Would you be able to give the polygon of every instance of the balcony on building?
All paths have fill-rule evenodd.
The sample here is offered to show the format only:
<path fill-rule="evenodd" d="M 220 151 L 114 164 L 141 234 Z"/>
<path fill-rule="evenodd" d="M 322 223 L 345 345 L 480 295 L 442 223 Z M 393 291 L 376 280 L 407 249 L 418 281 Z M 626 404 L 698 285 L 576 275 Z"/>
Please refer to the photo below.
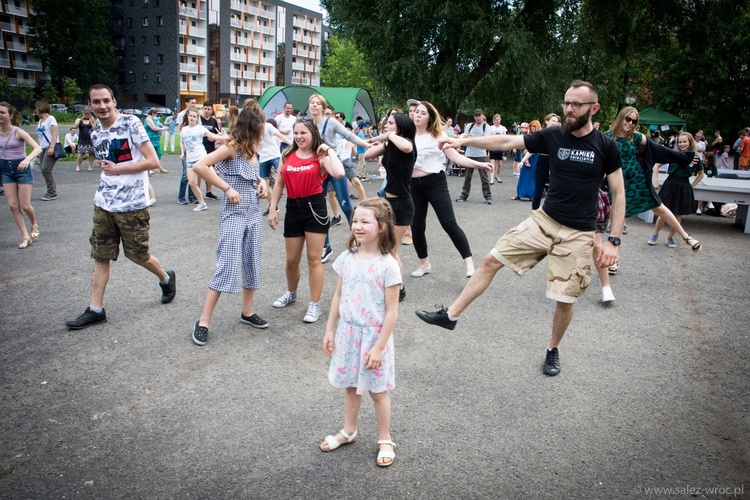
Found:
<path fill-rule="evenodd" d="M 310 79 L 306 78 L 302 78 L 294 77 L 292 79 L 292 84 L 301 85 L 309 85 L 310 83 Z"/>
<path fill-rule="evenodd" d="M 198 10 L 194 8 L 190 8 L 186 6 L 180 5 L 179 10 L 179 14 L 182 15 L 195 18 L 200 18 L 199 16 L 199 12 Z"/>
<path fill-rule="evenodd" d="M 199 72 L 199 68 L 197 64 L 189 63 L 180 63 L 180 72 L 189 73 L 194 73 L 198 74 Z"/>
<path fill-rule="evenodd" d="M 7 56 L 1 55 L 0 56 L 0 68 L 10 68 L 10 60 Z"/>
<path fill-rule="evenodd" d="M 18 77 L 9 77 L 8 80 L 10 84 L 16 86 L 22 83 L 25 83 L 33 87 L 36 86 L 36 82 L 34 78 L 32 77 L 28 78 Z"/>
<path fill-rule="evenodd" d="M 187 44 L 187 46 L 182 46 L 180 47 L 184 49 L 184 53 L 190 54 L 193 55 L 201 55 L 201 56 L 205 55 L 206 51 L 207 50 L 203 47 L 199 46 L 190 44 Z"/>
<path fill-rule="evenodd" d="M 42 71 L 43 67 L 41 62 L 23 61 L 16 59 L 13 63 L 15 69 L 22 70 L 38 71 Z"/>
<path fill-rule="evenodd" d="M 8 14 L 15 15 L 21 17 L 27 17 L 28 15 L 27 9 L 25 3 L 22 2 L 21 5 L 17 7 L 9 1 L 6 4 L 6 11 Z"/>
<path fill-rule="evenodd" d="M 27 46 L 18 42 L 16 42 L 6 41 L 6 45 L 8 50 L 10 50 L 20 52 L 27 53 Z"/>
<path fill-rule="evenodd" d="M 3 31 L 14 33 L 16 32 L 16 27 L 15 18 L 10 18 L 9 22 L 4 21 L 0 21 L 0 28 Z"/>

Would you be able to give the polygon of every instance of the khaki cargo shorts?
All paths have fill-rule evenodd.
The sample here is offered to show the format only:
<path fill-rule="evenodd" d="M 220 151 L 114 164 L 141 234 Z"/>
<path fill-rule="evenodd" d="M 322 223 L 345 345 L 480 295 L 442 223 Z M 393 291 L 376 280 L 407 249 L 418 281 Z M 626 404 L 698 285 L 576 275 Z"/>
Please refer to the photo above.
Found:
<path fill-rule="evenodd" d="M 122 241 L 125 257 L 138 264 L 145 262 L 150 259 L 149 242 L 150 216 L 147 209 L 119 213 L 109 212 L 98 207 L 94 207 L 93 228 L 90 238 L 91 250 L 91 257 L 96 260 L 109 260 L 116 261 L 119 255 L 119 246 Z"/>
<path fill-rule="evenodd" d="M 594 243 L 594 231 L 573 230 L 552 220 L 539 208 L 532 212 L 529 218 L 516 227 L 510 230 L 498 240 L 495 247 L 490 252 L 499 262 L 508 267 L 520 276 L 532 268 L 547 256 L 547 297 L 558 302 L 573 303 L 581 296 L 589 285 L 592 271 L 591 262 Z"/>

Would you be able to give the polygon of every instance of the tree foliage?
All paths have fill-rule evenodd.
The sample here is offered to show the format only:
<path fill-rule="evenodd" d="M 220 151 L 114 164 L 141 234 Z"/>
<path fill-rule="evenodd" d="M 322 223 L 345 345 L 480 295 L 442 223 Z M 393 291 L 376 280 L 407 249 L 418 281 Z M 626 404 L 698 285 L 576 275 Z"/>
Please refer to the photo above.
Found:
<path fill-rule="evenodd" d="M 690 130 L 735 129 L 750 122 L 750 76 L 747 53 L 750 42 L 750 12 L 733 0 L 629 0 L 468 0 L 461 2 L 442 0 L 372 0 L 365 6 L 357 0 L 321 0 L 335 31 L 353 42 L 362 53 L 373 82 L 400 103 L 411 97 L 432 101 L 446 116 L 480 106 L 491 112 L 502 111 L 505 120 L 540 118 L 552 111 L 560 112 L 559 103 L 570 80 L 581 78 L 592 82 L 600 89 L 601 121 L 611 121 L 628 97 L 634 97 L 638 108 L 655 106 L 686 118 Z"/>
<path fill-rule="evenodd" d="M 62 91 L 63 101 L 70 105 L 72 105 L 80 102 L 82 91 L 78 85 L 75 79 L 67 77 L 63 77 L 63 84 Z"/>
<path fill-rule="evenodd" d="M 41 99 L 50 103 L 57 103 L 59 100 L 58 94 L 56 90 L 53 85 L 48 81 L 40 90 Z"/>
<path fill-rule="evenodd" d="M 82 0 L 70 1 L 48 0 L 34 0 L 33 5 L 34 10 L 29 19 L 29 44 L 32 54 L 41 59 L 45 64 L 54 81 L 61 86 L 63 76 L 71 77 L 86 88 L 95 83 L 113 84 L 117 82 L 115 70 L 116 64 L 114 56 L 109 52 L 110 38 L 108 33 L 111 16 L 109 2 L 101 0 Z"/>

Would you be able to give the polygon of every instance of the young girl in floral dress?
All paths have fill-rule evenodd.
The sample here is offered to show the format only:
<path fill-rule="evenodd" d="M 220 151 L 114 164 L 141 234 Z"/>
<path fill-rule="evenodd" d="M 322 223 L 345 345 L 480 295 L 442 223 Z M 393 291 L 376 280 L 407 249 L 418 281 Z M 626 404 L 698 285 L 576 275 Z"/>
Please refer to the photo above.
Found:
<path fill-rule="evenodd" d="M 359 412 L 363 392 L 368 391 L 373 401 L 379 430 L 377 466 L 389 467 L 395 459 L 394 445 L 390 436 L 390 404 L 389 391 L 395 387 L 395 374 L 392 332 L 397 319 L 399 291 L 402 280 L 398 263 L 390 253 L 396 242 L 393 226 L 394 218 L 390 203 L 377 197 L 359 202 L 354 211 L 351 224 L 352 233 L 345 251 L 334 261 L 333 268 L 339 276 L 337 288 L 333 298 L 323 344 L 324 351 L 332 357 L 329 372 L 329 381 L 334 387 L 346 389 L 344 427 L 336 436 L 329 435 L 319 447 L 326 452 L 356 441 Z"/>

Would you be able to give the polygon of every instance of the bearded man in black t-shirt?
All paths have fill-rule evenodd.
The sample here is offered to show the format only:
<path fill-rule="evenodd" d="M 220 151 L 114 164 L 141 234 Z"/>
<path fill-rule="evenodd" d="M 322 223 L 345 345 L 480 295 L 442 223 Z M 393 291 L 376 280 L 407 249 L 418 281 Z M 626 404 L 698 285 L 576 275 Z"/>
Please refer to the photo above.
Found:
<path fill-rule="evenodd" d="M 201 125 L 202 125 L 212 133 L 216 134 L 220 134 L 222 130 L 221 123 L 213 116 L 214 114 L 213 105 L 211 101 L 206 101 L 203 105 L 200 120 Z M 208 155 L 216 149 L 215 142 L 205 137 L 203 139 L 203 145 Z M 212 185 L 206 180 L 206 197 L 212 199 L 218 199 L 218 197 L 211 192 Z"/>
<path fill-rule="evenodd" d="M 542 208 L 532 211 L 530 217 L 500 238 L 452 305 L 434 312 L 420 311 L 415 312 L 423 321 L 453 330 L 459 315 L 488 288 L 496 273 L 505 265 L 521 276 L 547 257 L 547 297 L 557 302 L 550 341 L 543 369 L 545 375 L 556 376 L 560 370 L 558 347 L 572 318 L 574 302 L 589 287 L 599 186 L 603 178 L 607 178 L 612 197 L 610 237 L 595 257 L 596 266 L 603 267 L 613 266 L 618 256 L 625 211 L 625 200 L 621 158 L 615 142 L 594 129 L 590 118 L 599 110 L 598 93 L 591 83 L 576 80 L 570 84 L 562 104 L 565 120 L 563 127 L 550 127 L 526 136 L 492 135 L 484 137 L 440 140 L 443 147 L 459 148 L 465 145 L 491 150 L 526 148 L 530 153 L 548 153 L 550 161 L 550 177 L 548 195 Z"/>

